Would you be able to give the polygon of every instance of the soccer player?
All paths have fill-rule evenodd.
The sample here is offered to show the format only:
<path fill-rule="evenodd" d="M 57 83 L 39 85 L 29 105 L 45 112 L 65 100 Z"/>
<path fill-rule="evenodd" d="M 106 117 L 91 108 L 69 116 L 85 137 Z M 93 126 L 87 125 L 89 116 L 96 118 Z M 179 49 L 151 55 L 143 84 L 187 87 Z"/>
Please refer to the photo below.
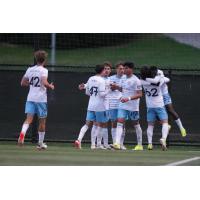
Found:
<path fill-rule="evenodd" d="M 139 123 L 139 105 L 140 99 L 142 96 L 142 86 L 140 80 L 133 74 L 134 68 L 134 63 L 130 62 L 125 62 L 124 65 L 125 70 L 126 78 L 122 85 L 122 96 L 120 100 L 118 112 L 117 126 L 116 135 L 116 141 L 114 145 L 112 146 L 116 149 L 120 149 L 120 142 L 123 132 L 123 128 L 126 120 L 129 119 L 131 120 L 134 126 L 136 131 L 137 139 L 138 144 L 135 146 L 134 150 L 143 150 L 142 141 L 142 130 Z"/>
<path fill-rule="evenodd" d="M 168 117 L 166 109 L 165 109 L 163 97 L 162 93 L 161 88 L 163 84 L 169 82 L 169 79 L 165 77 L 162 78 L 158 84 L 153 84 L 146 81 L 145 82 L 146 78 L 151 77 L 151 73 L 148 67 L 143 67 L 141 70 L 141 78 L 144 80 L 141 80 L 145 93 L 146 102 L 147 110 L 147 116 L 148 126 L 147 130 L 148 144 L 148 149 L 151 150 L 153 149 L 152 140 L 153 134 L 154 124 L 158 117 L 159 120 L 162 125 L 162 137 L 160 140 L 161 145 L 163 150 L 167 150 L 166 141 L 169 132 L 168 121 Z"/>
<path fill-rule="evenodd" d="M 112 85 L 118 85 L 120 88 L 126 77 L 124 74 L 124 67 L 122 62 L 118 62 L 116 65 L 116 74 L 115 74 L 110 77 L 111 91 L 108 95 L 109 97 L 108 112 L 107 110 L 108 117 L 111 122 L 111 132 L 113 144 L 117 143 L 116 142 L 116 135 L 117 121 L 118 109 L 120 101 L 122 94 L 119 88 L 113 88 L 113 91 L 112 89 Z M 126 129 L 123 129 L 123 133 L 121 138 L 120 141 L 120 146 L 122 150 L 126 150 L 126 147 L 124 146 L 125 130 Z"/>
<path fill-rule="evenodd" d="M 168 113 L 172 116 L 178 127 L 181 133 L 182 137 L 184 137 L 188 134 L 187 133 L 185 129 L 182 124 L 181 120 L 179 116 L 175 110 L 173 106 L 171 97 L 168 90 L 168 87 L 166 83 L 165 83 L 161 86 L 162 96 L 163 94 L 164 103 Z M 163 71 L 159 70 L 156 66 L 151 66 L 150 69 L 152 74 L 154 78 L 148 78 L 145 80 L 151 83 L 157 84 L 160 80 L 160 79 L 164 77 L 164 75 Z"/>
<path fill-rule="evenodd" d="M 96 139 L 97 141 L 97 148 L 100 148 L 101 144 L 101 134 L 102 130 L 107 122 L 107 118 L 105 110 L 105 105 L 104 103 L 106 94 L 109 92 L 109 88 L 107 91 L 105 81 L 103 78 L 105 75 L 105 69 L 103 65 L 97 65 L 95 69 L 96 73 L 96 75 L 89 78 L 89 79 L 85 85 L 86 87 L 86 94 L 90 97 L 88 105 L 87 113 L 86 122 L 95 122 L 95 127 L 94 124 L 91 133 L 91 149 L 95 149 L 96 147 Z M 84 88 L 82 87 L 78 86 L 82 89 Z M 75 140 L 75 144 L 77 143 Z"/>
<path fill-rule="evenodd" d="M 27 115 L 26 120 L 24 121 L 20 135 L 18 139 L 18 144 L 23 146 L 24 142 L 25 136 L 28 129 L 33 120 L 34 114 L 37 114 L 39 119 L 39 126 L 38 130 L 39 140 L 37 147 L 39 150 L 48 148 L 47 147 L 47 146 L 44 142 L 46 121 L 47 115 L 47 88 L 54 90 L 54 86 L 52 82 L 51 84 L 47 81 L 48 75 L 48 70 L 44 67 L 46 63 L 47 59 L 47 53 L 44 51 L 40 50 L 35 52 L 34 56 L 37 64 L 35 66 L 28 68 L 26 72 L 21 81 L 21 86 L 29 86 L 29 91 L 25 107 L 25 112 Z"/>

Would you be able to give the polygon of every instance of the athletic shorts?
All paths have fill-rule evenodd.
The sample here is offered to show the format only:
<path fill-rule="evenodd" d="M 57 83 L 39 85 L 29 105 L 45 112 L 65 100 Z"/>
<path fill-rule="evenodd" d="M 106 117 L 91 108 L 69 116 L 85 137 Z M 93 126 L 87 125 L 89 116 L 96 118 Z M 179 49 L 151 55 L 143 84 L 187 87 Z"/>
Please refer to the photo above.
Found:
<path fill-rule="evenodd" d="M 134 121 L 139 120 L 140 116 L 139 118 L 139 111 L 130 111 L 122 109 L 118 109 L 118 118 L 122 118 L 126 120 L 130 120 Z"/>
<path fill-rule="evenodd" d="M 25 107 L 25 113 L 27 114 L 32 114 L 30 115 L 38 114 L 36 115 L 40 118 L 46 118 L 47 116 L 47 103 L 41 102 L 35 102 L 27 101 Z"/>
<path fill-rule="evenodd" d="M 164 105 L 167 105 L 172 103 L 172 100 L 169 93 L 163 95 Z"/>
<path fill-rule="evenodd" d="M 166 120 L 168 119 L 168 115 L 166 110 L 165 107 L 161 107 L 159 108 L 147 108 L 147 121 L 150 122 L 155 122 L 157 120 Z"/>
<path fill-rule="evenodd" d="M 87 113 L 86 120 L 89 121 L 93 121 L 101 123 L 105 123 L 108 122 L 108 118 L 106 112 L 106 111 L 99 112 L 91 111 L 87 111 Z"/>
<path fill-rule="evenodd" d="M 110 109 L 112 110 L 108 110 L 106 111 L 108 119 L 112 121 L 113 123 L 113 121 L 117 121 L 118 113 L 118 109 Z"/>

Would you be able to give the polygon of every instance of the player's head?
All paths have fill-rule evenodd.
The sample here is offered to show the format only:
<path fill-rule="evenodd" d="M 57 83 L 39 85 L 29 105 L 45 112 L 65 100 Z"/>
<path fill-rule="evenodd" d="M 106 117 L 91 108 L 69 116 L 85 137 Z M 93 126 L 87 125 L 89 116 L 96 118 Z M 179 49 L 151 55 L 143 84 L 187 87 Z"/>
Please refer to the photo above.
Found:
<path fill-rule="evenodd" d="M 35 60 L 38 65 L 45 65 L 47 60 L 47 56 L 48 56 L 47 52 L 43 50 L 39 50 L 34 53 Z"/>
<path fill-rule="evenodd" d="M 140 73 L 141 79 L 145 80 L 145 79 L 150 77 L 151 72 L 148 66 L 143 66 L 140 71 Z"/>
<path fill-rule="evenodd" d="M 112 70 L 112 66 L 111 62 L 107 61 L 105 63 L 104 61 L 104 65 L 103 63 L 105 70 L 105 75 L 107 78 L 110 74 Z"/>
<path fill-rule="evenodd" d="M 153 78 L 157 75 L 158 69 L 156 66 L 150 66 L 151 76 Z"/>
<path fill-rule="evenodd" d="M 129 76 L 129 75 L 133 74 L 133 73 L 135 66 L 133 62 L 125 62 L 124 65 L 125 70 L 125 74 Z"/>
<path fill-rule="evenodd" d="M 120 61 L 121 62 L 119 62 L 115 65 L 116 67 L 116 71 L 117 75 L 122 76 L 124 73 L 124 63 Z"/>
<path fill-rule="evenodd" d="M 103 76 L 105 76 L 105 72 L 104 65 L 96 65 L 95 70 L 96 74 Z"/>

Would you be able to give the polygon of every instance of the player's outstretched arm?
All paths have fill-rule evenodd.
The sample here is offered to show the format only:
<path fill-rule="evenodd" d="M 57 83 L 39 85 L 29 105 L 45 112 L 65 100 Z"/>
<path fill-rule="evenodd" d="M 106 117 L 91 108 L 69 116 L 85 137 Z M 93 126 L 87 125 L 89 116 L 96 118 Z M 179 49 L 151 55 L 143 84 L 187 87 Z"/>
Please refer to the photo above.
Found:
<path fill-rule="evenodd" d="M 162 77 L 163 76 L 155 76 L 155 78 L 146 78 L 146 81 L 150 82 L 148 83 L 158 84 L 160 81 Z"/>
<path fill-rule="evenodd" d="M 121 102 L 124 103 L 129 101 L 138 99 L 142 97 L 142 90 L 139 90 L 135 92 L 137 93 L 133 96 L 132 96 L 125 98 L 121 98 Z"/>
<path fill-rule="evenodd" d="M 23 77 L 21 81 L 21 86 L 24 87 L 28 87 L 29 85 L 29 79 L 25 77 Z"/>
<path fill-rule="evenodd" d="M 55 88 L 53 83 L 49 83 L 47 80 L 47 77 L 42 77 L 42 82 L 45 87 L 50 89 L 54 90 L 54 88 Z"/>

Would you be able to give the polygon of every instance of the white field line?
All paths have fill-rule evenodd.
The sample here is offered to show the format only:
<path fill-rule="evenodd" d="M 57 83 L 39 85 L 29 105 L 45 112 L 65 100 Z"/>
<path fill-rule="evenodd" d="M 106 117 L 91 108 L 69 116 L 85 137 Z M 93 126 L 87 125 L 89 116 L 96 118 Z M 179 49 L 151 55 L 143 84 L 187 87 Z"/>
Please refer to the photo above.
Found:
<path fill-rule="evenodd" d="M 198 160 L 200 159 L 200 157 L 194 157 L 192 158 L 183 160 L 171 163 L 164 165 L 165 166 L 176 166 L 187 163 Z"/>

